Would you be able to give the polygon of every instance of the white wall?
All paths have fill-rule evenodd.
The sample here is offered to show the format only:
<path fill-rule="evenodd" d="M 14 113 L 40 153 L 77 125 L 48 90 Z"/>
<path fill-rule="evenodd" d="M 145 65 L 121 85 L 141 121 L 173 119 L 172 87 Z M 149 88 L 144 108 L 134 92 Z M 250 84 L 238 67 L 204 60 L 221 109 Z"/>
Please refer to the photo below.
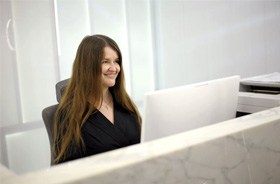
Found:
<path fill-rule="evenodd" d="M 72 65 L 74 61 L 76 54 L 77 49 L 82 39 L 87 35 L 91 35 L 89 17 L 88 0 L 56 0 L 57 4 L 56 12 L 57 18 L 57 29 L 59 53 L 59 68 L 60 80 L 62 80 L 70 77 L 72 72 Z"/>
<path fill-rule="evenodd" d="M 268 0 L 258 1 L 239 1 L 233 0 L 221 1 L 207 0 L 209 1 L 195 0 L 156 0 L 152 3 L 155 14 L 154 18 L 155 28 L 154 37 L 157 44 L 156 57 L 156 61 L 158 66 L 157 71 L 159 77 L 158 82 L 158 88 L 163 88 L 202 81 L 237 74 L 241 75 L 241 77 L 247 77 L 276 71 L 280 71 L 280 54 L 279 50 L 280 46 L 280 1 L 272 1 Z"/>
<path fill-rule="evenodd" d="M 153 61 L 154 57 L 153 52 L 154 50 L 152 40 L 152 25 L 151 18 L 150 5 L 149 0 L 126 0 L 126 18 L 127 22 L 129 53 L 130 73 L 132 93 L 133 100 L 138 104 L 141 105 L 143 98 L 145 92 L 153 90 L 155 86 L 154 64 Z"/>

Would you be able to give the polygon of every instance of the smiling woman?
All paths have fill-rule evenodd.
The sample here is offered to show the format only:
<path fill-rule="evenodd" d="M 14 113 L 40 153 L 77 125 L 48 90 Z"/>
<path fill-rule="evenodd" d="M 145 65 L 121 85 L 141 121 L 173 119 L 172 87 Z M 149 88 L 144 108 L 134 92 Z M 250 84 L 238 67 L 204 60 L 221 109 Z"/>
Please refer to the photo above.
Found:
<path fill-rule="evenodd" d="M 79 46 L 73 66 L 72 76 L 68 84 L 59 106 L 56 112 L 54 128 L 54 143 L 53 148 L 56 163 L 59 163 L 116 149 L 135 144 L 140 142 L 140 134 L 141 118 L 137 108 L 128 95 L 124 86 L 124 75 L 122 67 L 122 56 L 119 48 L 115 41 L 108 37 L 103 35 L 92 35 L 84 38 Z"/>

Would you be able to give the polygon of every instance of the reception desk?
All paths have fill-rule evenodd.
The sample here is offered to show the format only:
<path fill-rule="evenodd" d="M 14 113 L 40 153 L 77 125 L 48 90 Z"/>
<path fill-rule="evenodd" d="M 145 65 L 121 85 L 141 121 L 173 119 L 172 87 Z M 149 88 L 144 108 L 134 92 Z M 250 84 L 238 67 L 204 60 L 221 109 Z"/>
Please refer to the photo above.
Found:
<path fill-rule="evenodd" d="M 151 183 L 176 184 L 184 183 L 193 184 L 280 184 L 280 107 L 275 108 L 223 122 L 178 134 L 152 141 L 105 153 L 52 167 L 48 169 L 20 175 L 15 175 L 4 167 L 0 167 L 1 184 L 28 184 L 33 183 L 64 184 L 77 183 L 90 184 L 94 183 L 101 184 L 114 184 L 118 183 L 127 184 L 147 184 Z"/>

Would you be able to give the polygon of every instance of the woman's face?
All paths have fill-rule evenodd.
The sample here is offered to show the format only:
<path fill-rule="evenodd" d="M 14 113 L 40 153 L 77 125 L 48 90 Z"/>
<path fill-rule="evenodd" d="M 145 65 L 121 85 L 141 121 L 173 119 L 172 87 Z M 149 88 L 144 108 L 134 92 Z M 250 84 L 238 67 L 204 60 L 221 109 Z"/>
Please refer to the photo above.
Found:
<path fill-rule="evenodd" d="M 102 82 L 104 89 L 111 87 L 115 85 L 115 81 L 119 72 L 120 72 L 120 68 L 118 54 L 114 50 L 109 47 L 105 47 L 104 50 L 104 56 L 102 60 Z"/>

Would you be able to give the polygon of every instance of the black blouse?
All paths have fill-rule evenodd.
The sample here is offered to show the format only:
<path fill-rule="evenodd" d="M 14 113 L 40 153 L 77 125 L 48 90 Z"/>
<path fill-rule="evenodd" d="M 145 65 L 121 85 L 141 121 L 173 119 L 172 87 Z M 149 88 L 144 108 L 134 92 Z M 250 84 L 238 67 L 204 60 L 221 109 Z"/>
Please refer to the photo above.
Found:
<path fill-rule="evenodd" d="M 100 111 L 96 110 L 88 119 L 83 126 L 81 130 L 82 136 L 86 149 L 83 151 L 79 151 L 79 153 L 72 153 L 64 160 L 60 161 L 60 163 L 88 156 L 93 155 L 120 148 L 135 144 L 140 142 L 140 128 L 135 114 L 131 113 L 124 109 L 114 101 L 114 124 L 111 123 Z"/>

